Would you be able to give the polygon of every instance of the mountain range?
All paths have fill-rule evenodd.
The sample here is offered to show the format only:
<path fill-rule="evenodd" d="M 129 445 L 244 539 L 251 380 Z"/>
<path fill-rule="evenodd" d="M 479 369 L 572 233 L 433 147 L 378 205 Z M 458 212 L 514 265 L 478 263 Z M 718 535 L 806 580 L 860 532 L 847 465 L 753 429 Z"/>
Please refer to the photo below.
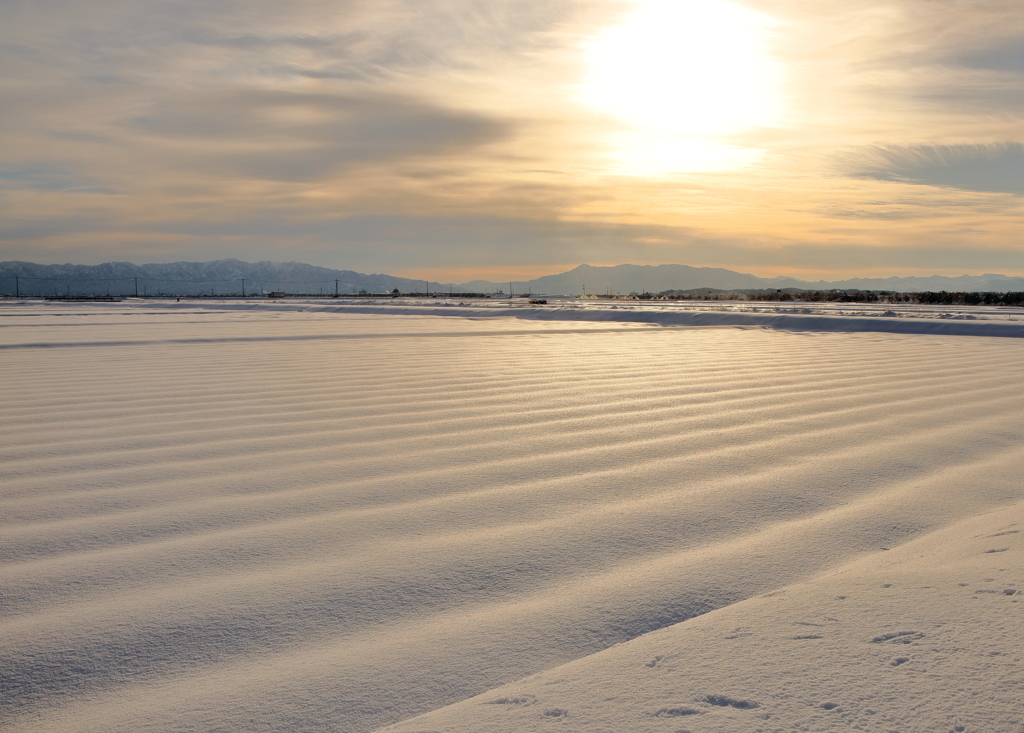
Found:
<path fill-rule="evenodd" d="M 835 281 L 807 281 L 789 277 L 764 278 L 725 269 L 672 264 L 645 266 L 626 264 L 610 267 L 597 267 L 584 264 L 564 273 L 542 277 L 523 283 L 514 283 L 518 292 L 527 288 L 529 292 L 553 294 L 603 294 L 656 293 L 668 290 L 688 290 L 702 288 L 729 290 L 781 289 L 790 288 L 808 290 L 848 289 L 908 292 L 942 291 L 983 292 L 999 292 L 1024 291 L 1024 278 L 997 274 L 951 277 L 936 276 L 920 277 L 859 278 Z M 462 284 L 464 288 L 479 290 L 508 284 L 478 281 Z"/>
<path fill-rule="evenodd" d="M 626 264 L 606 268 L 584 264 L 569 271 L 525 281 L 499 282 L 479 280 L 455 285 L 379 274 L 366 274 L 294 262 L 278 263 L 267 261 L 248 263 L 233 258 L 208 262 L 184 262 L 138 265 L 125 262 L 112 262 L 99 265 L 45 265 L 16 261 L 0 262 L 0 293 L 31 295 L 133 295 L 136 291 L 141 295 L 220 295 L 243 294 L 260 294 L 276 291 L 318 295 L 369 293 L 401 292 L 524 293 L 556 295 L 654 293 L 670 290 L 709 288 L 725 290 L 794 289 L 816 290 L 847 289 L 911 292 L 937 291 L 994 292 L 1024 291 L 1024 277 L 990 274 L 981 275 L 871 278 L 857 278 L 835 281 L 806 281 L 788 277 L 763 278 L 725 269 L 672 264 L 645 266 Z"/>
<path fill-rule="evenodd" d="M 226 295 L 243 294 L 261 294 L 276 291 L 318 295 L 390 292 L 396 288 L 403 292 L 439 292 L 443 287 L 438 283 L 380 274 L 366 274 L 293 262 L 278 263 L 267 261 L 248 263 L 233 258 L 206 262 L 182 262 L 138 265 L 127 262 L 111 262 L 98 265 L 45 265 L 16 261 L 0 262 L 0 293 L 14 293 L 16 286 L 22 295 L 132 295 L 142 295 Z"/>

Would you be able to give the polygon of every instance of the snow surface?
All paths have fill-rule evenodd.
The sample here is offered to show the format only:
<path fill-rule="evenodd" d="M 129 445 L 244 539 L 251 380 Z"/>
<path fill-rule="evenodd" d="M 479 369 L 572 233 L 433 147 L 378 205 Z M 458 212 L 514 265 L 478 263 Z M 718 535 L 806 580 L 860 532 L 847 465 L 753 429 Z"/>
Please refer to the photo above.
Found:
<path fill-rule="evenodd" d="M 1021 603 L 1024 586 L 1021 560 L 1024 549 L 1024 505 L 1019 504 L 962 521 L 886 553 L 868 556 L 825 576 L 783 588 L 659 631 L 384 730 L 390 733 L 421 731 L 678 731 L 681 726 L 694 731 L 1019 731 L 1024 728 L 1024 699 L 1021 692 Z"/>
<path fill-rule="evenodd" d="M 394 724 L 394 731 L 687 730 L 1024 731 L 1023 588 L 1024 343 L 1016 338 L 741 326 L 665 327 L 664 322 L 586 318 L 611 309 L 521 309 L 566 314 L 550 321 L 476 309 L 466 317 L 367 312 L 339 304 L 9 303 L 0 307 L 0 430 L 1 728 L 15 731 L 367 731 Z M 842 322 L 907 321 L 865 316 Z"/>
<path fill-rule="evenodd" d="M 636 301 L 566 298 L 547 298 L 545 305 L 535 305 L 526 300 L 512 298 L 467 300 L 451 299 L 296 299 L 291 301 L 241 300 L 206 300 L 195 303 L 134 301 L 153 309 L 238 310 L 260 312 L 287 312 L 394 315 L 451 316 L 479 319 L 496 317 L 543 321 L 646 323 L 667 326 L 742 326 L 797 331 L 869 332 L 1024 337 L 1024 308 L 996 306 L 953 306 L 817 303 L 763 303 L 743 301 Z"/>

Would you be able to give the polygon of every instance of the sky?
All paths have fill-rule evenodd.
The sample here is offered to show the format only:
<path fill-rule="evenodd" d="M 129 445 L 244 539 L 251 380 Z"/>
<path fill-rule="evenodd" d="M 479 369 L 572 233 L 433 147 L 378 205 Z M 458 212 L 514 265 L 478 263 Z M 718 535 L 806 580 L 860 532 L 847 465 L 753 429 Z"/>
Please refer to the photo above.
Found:
<path fill-rule="evenodd" d="M 87 264 L 222 259 L 290 261 L 444 281 L 524 279 L 591 265 L 676 263 L 809 278 L 930 274 L 1024 274 L 1024 15 L 1017 0 L 893 0 L 850 3 L 833 0 L 302 0 L 286 3 L 257 0 L 0 0 L 0 260 Z"/>

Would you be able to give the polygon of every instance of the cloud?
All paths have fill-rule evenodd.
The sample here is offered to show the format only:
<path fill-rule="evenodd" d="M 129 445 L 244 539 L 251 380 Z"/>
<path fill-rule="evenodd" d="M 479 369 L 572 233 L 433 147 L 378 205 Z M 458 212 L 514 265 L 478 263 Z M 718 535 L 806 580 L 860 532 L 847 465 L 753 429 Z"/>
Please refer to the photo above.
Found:
<path fill-rule="evenodd" d="M 207 173 L 218 169 L 224 174 L 274 180 L 313 181 L 342 174 L 347 167 L 362 162 L 376 162 L 445 154 L 498 140 L 510 134 L 511 124 L 472 113 L 448 109 L 410 98 L 384 94 L 319 94 L 264 90 L 243 90 L 224 95 L 200 95 L 152 106 L 145 114 L 122 122 L 135 133 L 172 142 L 177 152 L 167 164 L 202 167 Z"/>
<path fill-rule="evenodd" d="M 993 70 L 1017 73 L 1024 72 L 1024 39 L 1016 38 L 1008 41 L 958 55 L 954 60 L 956 64 L 970 68 Z"/>
<path fill-rule="evenodd" d="M 580 104 L 576 92 L 585 74 L 585 40 L 623 18 L 635 0 L 90 0 L 2 0 L 4 23 L 0 25 L 0 258 L 32 259 L 33 250 L 67 260 L 220 258 L 298 260 L 378 272 L 449 266 L 499 268 L 624 261 L 795 267 L 794 256 L 864 268 L 886 246 L 917 253 L 921 242 L 958 243 L 961 253 L 1014 249 L 1023 212 L 1022 148 L 1016 141 L 1022 104 L 1024 30 L 1016 0 L 992 0 L 982 6 L 926 0 L 875 0 L 852 4 L 829 0 L 735 0 L 776 17 L 771 46 L 785 78 L 787 113 L 775 124 L 723 142 L 763 152 L 743 171 L 626 179 L 611 172 L 609 140 L 623 125 Z M 861 246 L 864 257 L 822 253 Z M 678 74 L 712 72 L 699 64 Z M 838 163 L 835 150 L 854 150 Z"/>
<path fill-rule="evenodd" d="M 1024 195 L 1024 145 L 1016 142 L 989 145 L 901 146 L 878 147 L 859 154 L 857 160 L 848 162 L 847 176 L 953 188 L 968 191 Z"/>

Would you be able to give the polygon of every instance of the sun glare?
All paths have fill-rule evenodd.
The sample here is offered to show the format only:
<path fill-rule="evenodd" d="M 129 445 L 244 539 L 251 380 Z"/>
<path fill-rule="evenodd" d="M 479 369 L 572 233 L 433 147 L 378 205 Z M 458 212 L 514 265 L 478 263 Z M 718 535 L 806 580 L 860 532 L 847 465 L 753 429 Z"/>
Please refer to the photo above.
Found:
<path fill-rule="evenodd" d="M 637 7 L 621 24 L 609 28 L 585 44 L 587 74 L 580 90 L 580 101 L 619 120 L 628 127 L 608 140 L 619 172 L 646 175 L 698 170 L 723 170 L 747 164 L 759 157 L 760 151 L 728 144 L 728 136 L 775 123 L 779 113 L 778 66 L 767 50 L 768 35 L 775 22 L 767 16 L 727 0 L 634 0 Z"/>

